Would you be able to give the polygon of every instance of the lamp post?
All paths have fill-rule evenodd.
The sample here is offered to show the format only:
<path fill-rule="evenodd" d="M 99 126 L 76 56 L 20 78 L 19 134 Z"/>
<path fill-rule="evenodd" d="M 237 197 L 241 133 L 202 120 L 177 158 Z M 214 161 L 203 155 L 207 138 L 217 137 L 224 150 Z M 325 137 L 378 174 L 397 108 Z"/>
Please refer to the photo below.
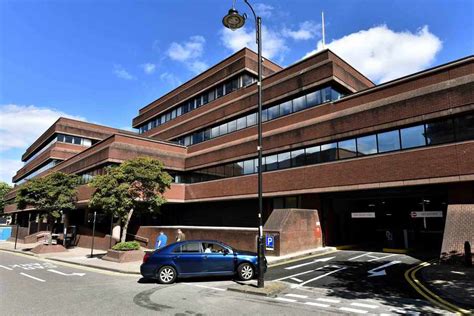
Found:
<path fill-rule="evenodd" d="M 258 215 L 259 231 L 257 247 L 258 259 L 258 288 L 264 288 L 264 271 L 263 267 L 264 261 L 263 232 L 263 228 L 262 209 L 263 211 L 262 184 L 262 48 L 261 25 L 261 17 L 257 16 L 253 8 L 247 0 L 244 0 L 252 12 L 255 20 L 256 28 L 256 41 L 258 49 L 258 79 L 257 83 L 258 91 L 258 142 L 257 146 L 258 160 Z M 229 10 L 227 15 L 222 20 L 224 26 L 234 31 L 235 30 L 241 28 L 245 23 L 247 17 L 246 14 L 240 15 L 235 8 L 235 0 L 233 2 L 232 9 Z"/>

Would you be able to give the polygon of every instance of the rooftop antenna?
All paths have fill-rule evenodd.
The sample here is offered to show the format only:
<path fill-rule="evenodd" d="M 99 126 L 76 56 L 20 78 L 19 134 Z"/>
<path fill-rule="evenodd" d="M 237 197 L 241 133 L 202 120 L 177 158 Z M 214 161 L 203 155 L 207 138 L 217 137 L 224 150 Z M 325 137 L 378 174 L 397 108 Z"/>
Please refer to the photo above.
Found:
<path fill-rule="evenodd" d="M 322 10 L 321 14 L 322 22 L 322 48 L 325 49 L 325 26 L 324 17 L 324 13 Z"/>

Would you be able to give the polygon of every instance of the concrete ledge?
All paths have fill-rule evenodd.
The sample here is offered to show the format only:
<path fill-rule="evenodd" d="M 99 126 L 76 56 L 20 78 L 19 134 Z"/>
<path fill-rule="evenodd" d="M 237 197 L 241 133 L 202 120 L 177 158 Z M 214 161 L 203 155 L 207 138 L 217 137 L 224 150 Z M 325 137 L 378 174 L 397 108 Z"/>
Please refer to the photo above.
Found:
<path fill-rule="evenodd" d="M 326 253 L 335 252 L 337 249 L 334 247 L 322 247 L 324 248 L 319 248 L 307 250 L 289 254 L 282 256 L 277 257 L 275 256 L 268 256 L 266 257 L 268 264 L 269 268 L 276 265 L 280 265 L 292 260 L 303 258 L 308 256 L 317 255 L 321 255 Z"/>
<path fill-rule="evenodd" d="M 275 281 L 265 282 L 265 288 L 258 288 L 256 284 L 252 283 L 238 283 L 227 288 L 228 291 L 240 292 L 243 293 L 262 296 L 275 296 L 283 291 L 289 286 L 282 282 Z"/>
<path fill-rule="evenodd" d="M 143 260 L 144 254 L 145 254 L 143 250 L 142 250 L 120 251 L 109 249 L 106 255 L 101 259 L 105 260 L 120 263 L 139 261 Z"/>
<path fill-rule="evenodd" d="M 65 252 L 67 251 L 66 248 L 61 245 L 46 245 L 40 244 L 32 249 L 31 252 L 37 254 L 56 253 L 61 252 Z"/>
<path fill-rule="evenodd" d="M 137 271 L 138 272 L 128 270 L 109 267 L 102 266 L 86 263 L 81 262 L 73 261 L 57 258 L 46 258 L 46 259 L 54 261 L 75 265 L 92 268 L 107 271 L 116 272 L 124 274 L 137 275 L 141 275 L 141 273 Z"/>

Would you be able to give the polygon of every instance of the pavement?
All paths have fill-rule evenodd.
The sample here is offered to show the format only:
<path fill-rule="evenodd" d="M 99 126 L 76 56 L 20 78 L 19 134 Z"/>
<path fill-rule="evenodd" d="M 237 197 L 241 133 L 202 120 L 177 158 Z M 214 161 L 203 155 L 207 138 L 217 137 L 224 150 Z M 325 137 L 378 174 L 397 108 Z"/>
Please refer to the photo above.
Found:
<path fill-rule="evenodd" d="M 326 301 L 309 301 L 308 305 L 316 306 L 320 305 L 332 308 L 331 300 L 346 304 L 342 308 L 370 312 L 373 306 L 380 306 L 378 300 L 382 301 L 382 306 L 390 306 L 391 313 L 398 308 L 407 311 L 422 311 L 431 313 L 433 307 L 451 311 L 469 311 L 474 301 L 474 269 L 432 264 L 425 267 L 418 272 L 419 280 L 414 279 L 412 283 L 423 282 L 434 294 L 463 309 L 450 308 L 450 304 L 437 304 L 428 297 L 414 286 L 410 286 L 403 274 L 424 262 L 407 255 L 356 251 L 340 251 L 333 248 L 324 248 L 295 253 L 280 257 L 267 257 L 269 268 L 265 276 L 266 284 L 285 283 L 285 286 L 271 285 L 279 291 L 266 291 L 265 295 L 278 298 L 283 302 L 296 302 L 305 297 L 312 299 L 310 293 L 318 293 L 316 298 L 326 297 Z M 15 251 L 13 242 L 0 242 L 0 250 L 32 255 L 39 258 L 67 264 L 138 276 L 141 261 L 126 263 L 117 263 L 99 259 L 104 255 L 106 251 L 94 250 L 94 257 L 90 259 L 90 249 L 76 247 L 62 253 L 43 254 L 37 255 L 28 251 L 38 244 L 18 244 Z M 235 290 L 249 294 L 259 294 L 252 282 L 245 284 L 233 282 L 228 286 L 228 290 Z M 352 303 L 360 304 L 353 307 Z"/>

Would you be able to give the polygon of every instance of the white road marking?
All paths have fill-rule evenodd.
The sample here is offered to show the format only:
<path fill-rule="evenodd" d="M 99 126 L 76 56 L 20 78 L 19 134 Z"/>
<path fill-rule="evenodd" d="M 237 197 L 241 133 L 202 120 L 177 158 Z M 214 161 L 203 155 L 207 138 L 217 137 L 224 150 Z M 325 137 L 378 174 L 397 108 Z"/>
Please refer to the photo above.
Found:
<path fill-rule="evenodd" d="M 47 271 L 51 272 L 65 276 L 81 276 L 81 277 L 85 275 L 85 273 L 74 273 L 76 272 L 69 274 L 65 273 L 52 269 L 48 269 Z"/>
<path fill-rule="evenodd" d="M 340 300 L 331 299 L 325 298 L 317 298 L 316 300 L 324 302 L 335 303 L 340 303 Z"/>
<path fill-rule="evenodd" d="M 290 278 L 290 279 L 295 281 L 299 283 L 303 282 L 303 280 L 293 277 L 294 278 Z"/>
<path fill-rule="evenodd" d="M 35 277 L 22 272 L 20 274 L 22 275 L 41 282 L 46 282 L 46 281 Z"/>
<path fill-rule="evenodd" d="M 213 287 L 197 284 L 185 283 L 181 283 L 183 284 L 197 287 L 209 289 L 220 291 L 226 291 L 226 289 L 219 288 Z"/>
<path fill-rule="evenodd" d="M 0 267 L 5 269 L 8 270 L 12 271 L 14 269 L 1 265 L 0 266 Z"/>
<path fill-rule="evenodd" d="M 401 261 L 392 261 L 388 263 L 375 268 L 368 271 L 369 277 L 378 276 L 382 276 L 386 275 L 385 269 L 382 268 L 384 268 L 388 267 L 395 264 L 401 263 Z M 384 269 L 382 270 L 380 269 Z"/>
<path fill-rule="evenodd" d="M 286 294 L 285 296 L 293 297 L 297 298 L 301 298 L 305 299 L 309 297 L 305 295 L 293 294 Z"/>
<path fill-rule="evenodd" d="M 276 300 L 288 302 L 297 302 L 297 300 L 284 298 L 278 297 L 274 299 Z"/>
<path fill-rule="evenodd" d="M 286 279 L 287 279 L 298 276 L 313 272 L 315 270 L 310 270 L 306 271 L 299 273 L 288 276 L 274 280 L 272 281 L 280 281 Z"/>
<path fill-rule="evenodd" d="M 368 311 L 357 309 L 350 308 L 346 307 L 341 307 L 338 309 L 345 311 L 353 313 L 363 314 L 368 313 Z"/>
<path fill-rule="evenodd" d="M 295 269 L 308 265 L 319 262 L 326 262 L 335 258 L 336 257 L 326 257 L 328 258 L 316 259 L 312 261 L 296 265 L 284 268 L 287 270 L 291 270 Z"/>
<path fill-rule="evenodd" d="M 366 253 L 365 253 L 355 257 L 350 258 L 350 259 L 347 260 L 350 261 L 351 261 L 361 257 L 370 255 L 372 253 L 370 252 Z"/>
<path fill-rule="evenodd" d="M 379 306 L 370 304 L 362 303 L 355 302 L 350 304 L 351 305 L 361 307 L 374 309 L 379 308 L 377 307 Z"/>
<path fill-rule="evenodd" d="M 398 255 L 396 254 L 389 254 L 391 255 L 382 256 L 384 257 L 380 257 L 373 259 L 367 261 L 370 262 L 384 259 L 390 257 Z"/>
<path fill-rule="evenodd" d="M 331 305 L 318 303 L 312 302 L 306 302 L 303 304 L 308 305 L 319 307 L 328 307 Z"/>
<path fill-rule="evenodd" d="M 347 269 L 347 267 L 343 267 L 336 270 L 332 271 L 331 271 L 327 273 L 314 278 L 306 281 L 297 285 L 293 285 L 293 287 L 297 287 L 302 286 L 306 284 L 317 280 L 335 273 L 342 270 Z"/>

